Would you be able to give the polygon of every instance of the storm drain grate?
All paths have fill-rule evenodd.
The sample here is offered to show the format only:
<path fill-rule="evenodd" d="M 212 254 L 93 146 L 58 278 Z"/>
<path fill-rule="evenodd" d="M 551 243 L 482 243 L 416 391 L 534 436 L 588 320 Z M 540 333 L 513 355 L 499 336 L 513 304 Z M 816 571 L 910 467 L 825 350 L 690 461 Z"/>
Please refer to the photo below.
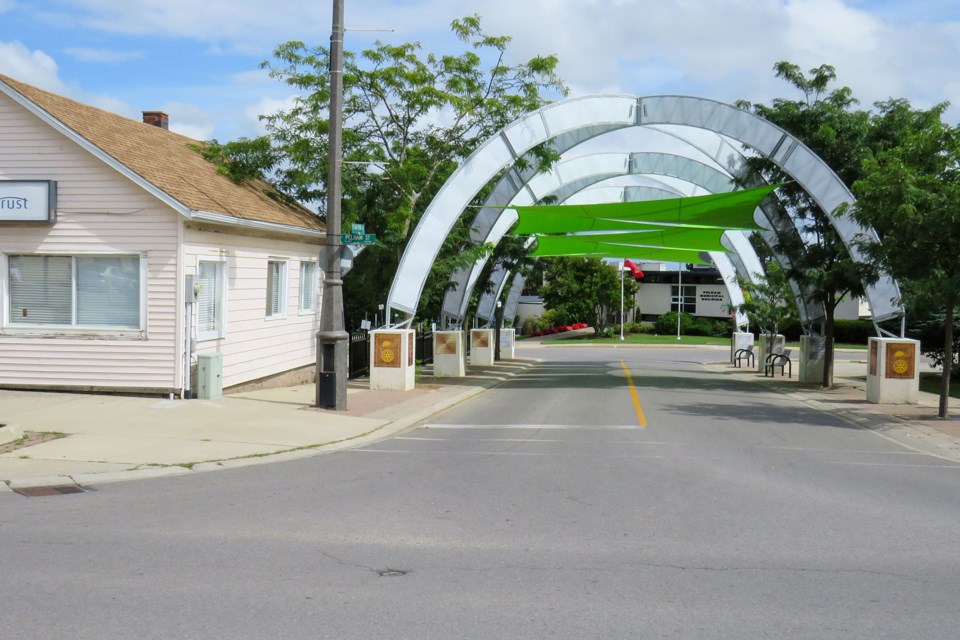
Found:
<path fill-rule="evenodd" d="M 76 484 L 70 485 L 48 486 L 26 487 L 13 489 L 14 492 L 26 497 L 40 497 L 62 495 L 84 493 L 92 492 L 93 489 Z"/>

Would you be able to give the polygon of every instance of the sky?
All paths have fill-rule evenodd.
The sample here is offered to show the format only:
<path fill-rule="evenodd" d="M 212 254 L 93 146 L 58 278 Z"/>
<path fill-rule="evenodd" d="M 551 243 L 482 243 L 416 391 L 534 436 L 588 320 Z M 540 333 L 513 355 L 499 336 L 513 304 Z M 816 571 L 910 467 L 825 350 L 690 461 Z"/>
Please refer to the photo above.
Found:
<path fill-rule="evenodd" d="M 837 68 L 837 86 L 849 86 L 865 108 L 888 98 L 906 98 L 919 108 L 945 101 L 953 103 L 944 118 L 951 124 L 960 124 L 960 0 L 567 0 L 345 0 L 345 47 L 356 52 L 379 42 L 419 42 L 424 52 L 462 52 L 465 47 L 450 35 L 449 24 L 457 18 L 478 13 L 488 34 L 512 36 L 508 52 L 512 64 L 546 53 L 559 56 L 559 74 L 575 96 L 603 93 L 642 95 L 679 94 L 730 102 L 741 99 L 765 103 L 779 97 L 798 99 L 800 94 L 773 75 L 773 64 L 784 59 L 808 69 L 827 63 Z M 291 40 L 327 46 L 331 34 L 331 0 L 0 0 L 0 74 L 139 120 L 142 110 L 163 110 L 170 114 L 170 129 L 198 139 L 224 141 L 264 133 L 258 115 L 273 112 L 291 99 L 292 91 L 259 68 L 278 44 Z"/>

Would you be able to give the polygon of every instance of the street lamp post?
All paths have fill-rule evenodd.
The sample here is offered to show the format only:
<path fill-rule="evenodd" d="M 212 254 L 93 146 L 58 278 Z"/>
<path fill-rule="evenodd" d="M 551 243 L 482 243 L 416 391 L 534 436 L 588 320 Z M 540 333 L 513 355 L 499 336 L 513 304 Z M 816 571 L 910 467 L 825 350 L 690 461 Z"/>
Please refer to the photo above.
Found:
<path fill-rule="evenodd" d="M 621 295 L 620 324 L 620 340 L 624 341 L 624 322 L 625 318 L 624 313 L 624 275 L 625 263 L 623 260 L 620 265 Z"/>
<path fill-rule="evenodd" d="M 683 311 L 683 307 L 684 299 L 682 287 L 682 264 L 678 263 L 678 303 L 677 326 L 677 341 L 681 340 L 680 330 L 681 326 L 681 319 Z"/>
<path fill-rule="evenodd" d="M 340 265 L 341 235 L 341 162 L 342 148 L 344 0 L 334 0 L 330 53 L 330 87 L 328 171 L 327 190 L 326 242 L 321 253 L 321 259 L 325 267 L 320 329 L 317 333 L 316 407 L 346 410 L 346 385 L 348 374 L 348 333 L 344 330 L 342 284 Z"/>

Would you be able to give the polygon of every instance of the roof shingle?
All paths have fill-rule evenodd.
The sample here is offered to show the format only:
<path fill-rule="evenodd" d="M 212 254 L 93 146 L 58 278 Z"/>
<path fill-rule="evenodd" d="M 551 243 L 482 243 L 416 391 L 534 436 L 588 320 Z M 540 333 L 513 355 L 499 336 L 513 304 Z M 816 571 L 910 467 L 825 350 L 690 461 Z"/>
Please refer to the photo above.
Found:
<path fill-rule="evenodd" d="M 271 185 L 260 180 L 237 184 L 217 172 L 216 167 L 189 146 L 203 143 L 156 126 L 133 120 L 36 88 L 0 74 L 0 80 L 32 103 L 153 185 L 190 209 L 218 214 L 246 220 L 279 224 L 313 230 L 325 230 L 325 224 L 315 213 L 297 203 L 291 203 L 271 197 L 266 193 L 278 194 Z"/>

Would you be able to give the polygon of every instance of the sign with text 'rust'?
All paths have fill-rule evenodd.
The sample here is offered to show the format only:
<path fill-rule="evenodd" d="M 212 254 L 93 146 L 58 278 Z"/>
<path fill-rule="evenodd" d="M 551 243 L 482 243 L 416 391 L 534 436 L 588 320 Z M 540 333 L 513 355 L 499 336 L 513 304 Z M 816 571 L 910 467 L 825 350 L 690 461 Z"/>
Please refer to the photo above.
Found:
<path fill-rule="evenodd" d="M 885 374 L 886 378 L 897 379 L 913 379 L 915 376 L 915 351 L 916 347 L 915 343 L 888 343 L 886 351 L 886 367 Z"/>

